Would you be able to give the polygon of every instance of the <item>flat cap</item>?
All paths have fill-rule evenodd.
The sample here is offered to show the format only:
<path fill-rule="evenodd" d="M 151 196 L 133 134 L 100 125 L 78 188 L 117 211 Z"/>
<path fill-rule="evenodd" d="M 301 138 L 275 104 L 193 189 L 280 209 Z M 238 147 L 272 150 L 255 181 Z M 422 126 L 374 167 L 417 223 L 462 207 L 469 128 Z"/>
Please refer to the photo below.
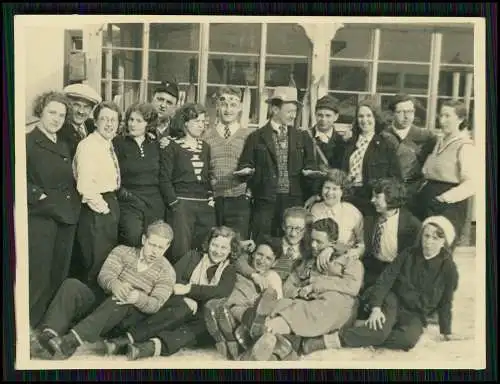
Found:
<path fill-rule="evenodd" d="M 81 84 L 77 83 L 78 84 L 72 84 L 65 87 L 63 91 L 68 97 L 72 97 L 84 99 L 94 104 L 98 104 L 102 101 L 102 97 L 91 87 L 85 84 Z"/>
<path fill-rule="evenodd" d="M 154 90 L 155 93 L 162 92 L 167 93 L 171 95 L 177 99 L 179 98 L 179 90 L 177 84 L 173 82 L 169 81 L 162 81 Z"/>
<path fill-rule="evenodd" d="M 339 113 L 339 107 L 336 99 L 329 95 L 325 95 L 317 101 L 315 109 L 317 110 L 322 109 L 328 109 L 334 111 L 335 113 Z"/>

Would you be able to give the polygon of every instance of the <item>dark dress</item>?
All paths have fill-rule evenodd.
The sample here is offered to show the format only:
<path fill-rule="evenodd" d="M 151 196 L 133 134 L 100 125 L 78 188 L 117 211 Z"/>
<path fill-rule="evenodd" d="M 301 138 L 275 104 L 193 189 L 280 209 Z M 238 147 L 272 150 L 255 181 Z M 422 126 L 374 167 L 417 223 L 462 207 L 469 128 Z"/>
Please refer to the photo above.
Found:
<path fill-rule="evenodd" d="M 121 187 L 118 194 L 120 209 L 119 234 L 119 244 L 137 247 L 141 246 L 141 237 L 148 225 L 156 220 L 164 218 L 165 208 L 159 185 L 160 159 L 160 148 L 158 142 L 146 137 L 141 146 L 130 136 L 117 136 L 113 141 L 121 172 Z"/>
<path fill-rule="evenodd" d="M 73 174 L 70 151 L 66 143 L 58 138 L 57 143 L 52 142 L 48 137 L 37 128 L 26 134 L 28 223 L 29 253 L 29 287 L 30 323 L 33 328 L 39 323 L 53 296 L 68 274 L 76 228 L 81 208 L 81 199 L 76 189 L 76 185 Z M 39 200 L 43 194 L 47 195 L 43 200 Z"/>

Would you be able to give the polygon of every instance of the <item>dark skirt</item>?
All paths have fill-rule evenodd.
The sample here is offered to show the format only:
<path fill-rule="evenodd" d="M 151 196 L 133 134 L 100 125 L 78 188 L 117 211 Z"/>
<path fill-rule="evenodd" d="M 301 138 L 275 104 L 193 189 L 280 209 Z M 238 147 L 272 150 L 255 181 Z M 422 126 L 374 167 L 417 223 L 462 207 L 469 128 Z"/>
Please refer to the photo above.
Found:
<path fill-rule="evenodd" d="M 457 183 L 452 183 L 428 180 L 416 195 L 413 205 L 414 206 L 413 213 L 422 221 L 430 216 L 441 215 L 449 219 L 452 224 L 454 225 L 456 233 L 456 238 L 455 242 L 459 240 L 463 230 L 467 216 L 467 199 L 454 203 L 446 203 L 437 201 L 436 197 L 458 185 Z"/>

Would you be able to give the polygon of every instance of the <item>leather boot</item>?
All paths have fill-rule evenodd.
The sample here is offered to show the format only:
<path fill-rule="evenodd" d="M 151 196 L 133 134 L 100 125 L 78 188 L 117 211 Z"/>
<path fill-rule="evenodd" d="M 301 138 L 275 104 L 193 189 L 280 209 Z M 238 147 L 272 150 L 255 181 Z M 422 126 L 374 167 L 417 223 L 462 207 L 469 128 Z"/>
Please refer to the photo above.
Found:
<path fill-rule="evenodd" d="M 56 335 L 45 331 L 40 332 L 38 331 L 32 331 L 30 334 L 30 355 L 32 358 L 39 359 L 47 360 L 52 358 L 54 352 L 50 348 L 48 341 Z"/>
<path fill-rule="evenodd" d="M 153 341 L 147 341 L 145 342 L 132 344 L 128 344 L 127 349 L 127 356 L 128 360 L 135 360 L 149 357 L 153 357 L 155 353 L 155 345 Z"/>
<path fill-rule="evenodd" d="M 273 354 L 277 356 L 278 360 L 289 360 L 286 358 L 293 358 L 294 356 L 292 353 L 295 352 L 292 343 L 290 341 L 286 336 L 280 334 L 276 334 L 276 339 L 277 341 L 273 351 Z M 298 355 L 295 353 L 295 356 Z"/>
<path fill-rule="evenodd" d="M 130 339 L 126 336 L 122 336 L 120 337 L 114 338 L 110 340 L 105 340 L 104 342 L 106 353 L 106 354 L 111 356 L 112 355 L 124 354 L 126 352 L 127 348 L 126 348 L 129 343 L 130 345 Z"/>
<path fill-rule="evenodd" d="M 236 340 L 241 347 L 246 351 L 247 350 L 251 347 L 253 341 L 251 337 L 248 329 L 245 325 L 241 324 L 236 328 L 236 329 L 234 333 Z"/>
<path fill-rule="evenodd" d="M 306 355 L 316 351 L 322 350 L 326 349 L 326 347 L 323 336 L 317 336 L 319 337 L 315 337 L 304 339 L 302 343 L 302 351 L 304 355 Z"/>
<path fill-rule="evenodd" d="M 250 351 L 250 357 L 249 355 L 251 361 L 271 361 L 273 358 L 273 352 L 277 343 L 277 339 L 275 335 L 270 333 L 264 333 L 255 343 Z"/>
<path fill-rule="evenodd" d="M 71 332 L 62 337 L 56 336 L 50 339 L 48 343 L 50 347 L 54 352 L 53 359 L 56 360 L 64 360 L 70 358 L 76 351 L 80 345 L 80 344 L 75 335 Z"/>

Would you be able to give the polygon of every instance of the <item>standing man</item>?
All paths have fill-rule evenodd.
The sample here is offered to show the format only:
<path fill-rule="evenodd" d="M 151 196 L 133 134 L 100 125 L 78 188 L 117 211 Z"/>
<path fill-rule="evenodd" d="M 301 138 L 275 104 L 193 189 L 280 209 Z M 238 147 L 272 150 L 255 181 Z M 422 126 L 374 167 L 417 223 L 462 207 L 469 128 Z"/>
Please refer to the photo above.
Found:
<path fill-rule="evenodd" d="M 239 232 L 243 240 L 249 238 L 250 214 L 251 210 L 250 197 L 247 193 L 247 185 L 241 178 L 232 174 L 237 168 L 239 158 L 242 152 L 245 141 L 252 130 L 247 127 L 242 127 L 239 121 L 242 109 L 241 100 L 242 94 L 240 89 L 235 87 L 221 87 L 217 94 L 218 124 L 214 127 L 210 128 L 204 135 L 203 139 L 210 145 L 212 169 L 214 169 L 216 181 L 214 187 L 215 197 L 216 219 L 218 226 L 228 226 Z"/>
<path fill-rule="evenodd" d="M 69 145 L 71 157 L 74 157 L 78 143 L 90 134 L 95 129 L 94 124 L 90 116 L 94 107 L 102 101 L 101 96 L 92 88 L 85 84 L 72 84 L 65 87 L 63 91 L 71 101 L 72 112 L 70 120 L 64 124 L 59 133 L 59 137 Z"/>
<path fill-rule="evenodd" d="M 158 141 L 167 136 L 168 138 L 170 121 L 176 110 L 179 97 L 179 90 L 177 84 L 169 81 L 164 81 L 155 88 L 151 103 L 154 105 L 157 110 L 159 117 L 158 122 L 153 132 L 151 132 Z"/>
<path fill-rule="evenodd" d="M 414 195 L 421 185 L 423 181 L 422 168 L 425 161 L 434 148 L 436 141 L 436 137 L 430 130 L 417 127 L 413 124 L 415 117 L 415 101 L 411 96 L 404 94 L 399 94 L 394 97 L 389 106 L 389 108 L 393 114 L 393 122 L 386 131 L 382 134 L 397 146 L 397 154 L 401 167 L 403 179 L 407 192 L 408 202 L 412 202 Z"/>
<path fill-rule="evenodd" d="M 235 175 L 249 177 L 248 184 L 254 198 L 252 226 L 252 238 L 257 241 L 260 236 L 265 235 L 277 236 L 281 237 L 283 233 L 281 222 L 284 210 L 290 207 L 303 205 L 308 182 L 305 177 L 314 174 L 315 164 L 313 144 L 307 132 L 297 130 L 293 126 L 297 111 L 298 102 L 296 88 L 288 87 L 276 87 L 273 95 L 269 100 L 271 111 L 271 118 L 265 126 L 250 134 L 247 139 Z"/>

